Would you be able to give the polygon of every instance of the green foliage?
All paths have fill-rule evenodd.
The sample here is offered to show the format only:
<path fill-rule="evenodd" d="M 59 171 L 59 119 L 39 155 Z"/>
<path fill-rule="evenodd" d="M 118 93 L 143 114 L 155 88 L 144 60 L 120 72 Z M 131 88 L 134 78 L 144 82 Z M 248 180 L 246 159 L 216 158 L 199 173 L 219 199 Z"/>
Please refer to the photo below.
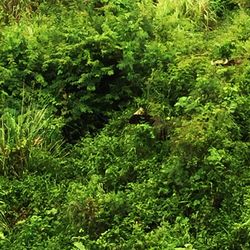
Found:
<path fill-rule="evenodd" d="M 173 1 L 169 0 L 171 1 L 159 1 L 158 6 L 156 6 L 160 9 L 158 10 L 161 14 L 162 15 L 165 11 L 165 13 L 170 14 L 176 17 L 177 18 L 181 18 L 185 17 L 189 18 L 194 22 L 197 24 L 201 23 L 206 26 L 204 27 L 210 28 L 208 27 L 212 25 L 212 23 L 216 22 L 216 14 L 215 7 L 218 7 L 214 4 L 217 2 L 208 0 L 196 1 L 183 0 L 176 2 L 178 1 Z"/>
<path fill-rule="evenodd" d="M 144 22 L 137 4 L 128 1 L 122 4 L 112 2 L 94 11 L 88 8 L 82 10 L 81 14 L 74 16 L 74 11 L 69 19 L 67 10 L 59 9 L 60 14 L 47 16 L 36 16 L 32 20 L 24 19 L 18 24 L 4 29 L 1 42 L 7 45 L 0 50 L 0 54 L 3 59 L 1 65 L 1 71 L 4 77 L 1 84 L 6 93 L 18 96 L 23 85 L 32 92 L 33 89 L 42 89 L 56 98 L 57 112 L 65 117 L 68 125 L 67 130 L 71 130 L 70 134 L 66 136 L 69 140 L 73 137 L 78 137 L 88 130 L 94 130 L 105 123 L 101 120 L 95 123 L 95 117 L 93 113 L 105 115 L 112 110 L 121 108 L 133 98 L 141 93 L 140 86 L 143 80 L 138 81 L 145 71 L 138 63 L 143 53 L 148 36 Z M 87 125 L 82 122 L 83 119 L 93 124 Z M 77 124 L 72 128 L 70 124 Z"/>
<path fill-rule="evenodd" d="M 97 0 L 87 1 L 1 1 L 0 8 L 2 27 L 0 34 L 0 99 L 0 249 L 133 249 L 249 249 L 249 179 L 250 115 L 249 16 L 247 2 L 234 0 L 170 1 Z M 144 107 L 153 122 L 134 124 L 129 123 L 130 118 L 139 107 Z"/>
<path fill-rule="evenodd" d="M 68 236 L 63 234 L 64 231 L 67 225 L 63 221 L 63 214 L 60 203 L 65 202 L 65 188 L 67 188 L 67 182 L 56 183 L 49 175 L 37 176 L 30 175 L 21 177 L 19 180 L 15 179 L 10 182 L 8 179 L 1 177 L 0 182 L 0 200 L 5 202 L 4 207 L 1 205 L 5 219 L 8 223 L 8 228 L 1 228 L 4 238 L 0 240 L 0 245 L 1 249 L 25 249 L 29 246 L 32 246 L 32 249 L 61 249 L 62 247 L 65 249 L 70 249 L 66 242 L 70 240 Z"/>
<path fill-rule="evenodd" d="M 1 19 L 3 18 L 4 22 L 7 23 L 11 22 L 13 19 L 16 23 L 17 22 L 25 15 L 30 14 L 37 9 L 41 1 L 40 0 L 36 1 L 24 0 L 12 0 L 8 1 L 6 0 L 2 0 L 0 6 L 0 13 L 2 14 Z"/>
<path fill-rule="evenodd" d="M 32 169 L 35 164 L 38 171 L 39 169 L 39 165 L 45 163 L 45 159 L 41 157 L 44 152 L 51 154 L 51 157 L 55 158 L 61 156 L 61 146 L 62 142 L 58 138 L 61 123 L 60 119 L 55 119 L 50 115 L 48 115 L 48 109 L 45 107 L 39 109 L 31 105 L 26 109 L 22 109 L 21 113 L 10 109 L 5 109 L 1 117 L 0 134 L 0 154 L 1 152 L 0 160 L 1 166 L 0 171 L 1 175 L 8 176 L 19 176 L 29 169 Z"/>

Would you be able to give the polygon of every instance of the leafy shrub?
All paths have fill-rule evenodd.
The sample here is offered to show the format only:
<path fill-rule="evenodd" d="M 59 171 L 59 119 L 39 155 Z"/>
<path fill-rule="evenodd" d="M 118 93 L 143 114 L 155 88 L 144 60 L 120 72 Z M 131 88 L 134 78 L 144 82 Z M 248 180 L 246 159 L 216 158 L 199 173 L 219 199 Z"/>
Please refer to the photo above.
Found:
<path fill-rule="evenodd" d="M 107 114 L 110 110 L 119 109 L 140 93 L 140 82 L 136 83 L 137 75 L 143 74 L 142 69 L 138 63 L 144 48 L 148 35 L 143 26 L 143 19 L 138 18 L 139 10 L 136 4 L 129 1 L 123 4 L 111 3 L 105 7 L 98 9 L 93 13 L 87 8 L 80 16 L 68 18 L 68 12 L 61 8 L 61 15 L 53 15 L 49 17 L 43 16 L 34 17 L 32 24 L 27 28 L 25 19 L 18 25 L 14 25 L 10 28 L 6 27 L 2 38 L 2 42 L 10 45 L 2 47 L 0 53 L 3 59 L 1 70 L 4 74 L 4 78 L 1 83 L 5 92 L 11 95 L 19 96 L 23 84 L 27 90 L 38 89 L 43 89 L 56 98 L 57 104 L 57 112 L 66 118 L 65 137 L 73 141 L 77 139 L 87 131 L 103 126 L 107 119 Z M 131 11 L 129 15 L 122 15 L 128 11 Z M 131 37 L 135 38 L 131 43 Z M 86 119 L 86 123 L 81 122 Z M 42 21 L 43 25 L 38 24 Z"/>
<path fill-rule="evenodd" d="M 4 237 L 0 241 L 0 245 L 2 249 L 26 249 L 30 247 L 34 249 L 70 249 L 67 243 L 70 241 L 69 237 L 64 234 L 67 226 L 63 220 L 63 213 L 61 204 L 65 202 L 65 189 L 67 186 L 67 182 L 55 183 L 55 180 L 48 175 L 39 176 L 31 175 L 23 175 L 19 180 L 17 179 L 10 180 L 1 176 L 0 183 L 0 201 L 4 201 L 4 208 L 1 202 L 1 209 L 3 212 L 8 228 L 1 228 Z"/>

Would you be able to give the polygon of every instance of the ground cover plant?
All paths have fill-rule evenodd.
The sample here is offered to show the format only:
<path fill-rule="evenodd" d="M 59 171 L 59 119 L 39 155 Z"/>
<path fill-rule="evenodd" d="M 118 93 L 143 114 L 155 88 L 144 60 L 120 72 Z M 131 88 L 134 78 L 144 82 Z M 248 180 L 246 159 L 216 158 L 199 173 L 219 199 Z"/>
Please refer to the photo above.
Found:
<path fill-rule="evenodd" d="M 240 0 L 183 0 L 179 1 L 165 0 L 154 1 L 148 0 L 134 1 L 130 0 L 48 1 L 13 0 L 0 3 L 0 219 L 0 249 L 94 249 L 165 249 L 174 250 L 211 249 L 244 250 L 250 248 L 249 202 L 250 124 L 250 11 L 248 1 Z"/>

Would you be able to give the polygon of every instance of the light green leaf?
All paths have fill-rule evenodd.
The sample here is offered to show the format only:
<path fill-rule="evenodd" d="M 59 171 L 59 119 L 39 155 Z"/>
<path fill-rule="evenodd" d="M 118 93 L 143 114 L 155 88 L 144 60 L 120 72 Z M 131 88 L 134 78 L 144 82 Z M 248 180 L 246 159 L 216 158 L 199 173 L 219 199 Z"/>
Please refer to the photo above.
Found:
<path fill-rule="evenodd" d="M 86 250 L 85 246 L 80 242 L 75 242 L 73 243 L 76 248 L 80 250 Z"/>

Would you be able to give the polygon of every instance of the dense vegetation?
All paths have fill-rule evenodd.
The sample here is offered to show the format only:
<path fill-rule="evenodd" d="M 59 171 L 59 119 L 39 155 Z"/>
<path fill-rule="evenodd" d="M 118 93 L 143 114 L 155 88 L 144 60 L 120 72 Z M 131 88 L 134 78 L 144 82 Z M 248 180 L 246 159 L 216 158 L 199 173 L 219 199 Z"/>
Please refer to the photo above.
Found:
<path fill-rule="evenodd" d="M 214 249 L 246 250 L 250 248 L 250 81 L 250 6 L 247 0 L 84 0 L 53 0 L 1 0 L 0 5 L 0 229 L 0 249 L 12 250 L 43 249 L 59 250 L 64 249 L 167 249 L 171 250 Z M 158 123 L 149 122 L 145 119 L 135 124 L 128 123 L 132 115 L 141 106 L 152 119 L 158 119 Z"/>

